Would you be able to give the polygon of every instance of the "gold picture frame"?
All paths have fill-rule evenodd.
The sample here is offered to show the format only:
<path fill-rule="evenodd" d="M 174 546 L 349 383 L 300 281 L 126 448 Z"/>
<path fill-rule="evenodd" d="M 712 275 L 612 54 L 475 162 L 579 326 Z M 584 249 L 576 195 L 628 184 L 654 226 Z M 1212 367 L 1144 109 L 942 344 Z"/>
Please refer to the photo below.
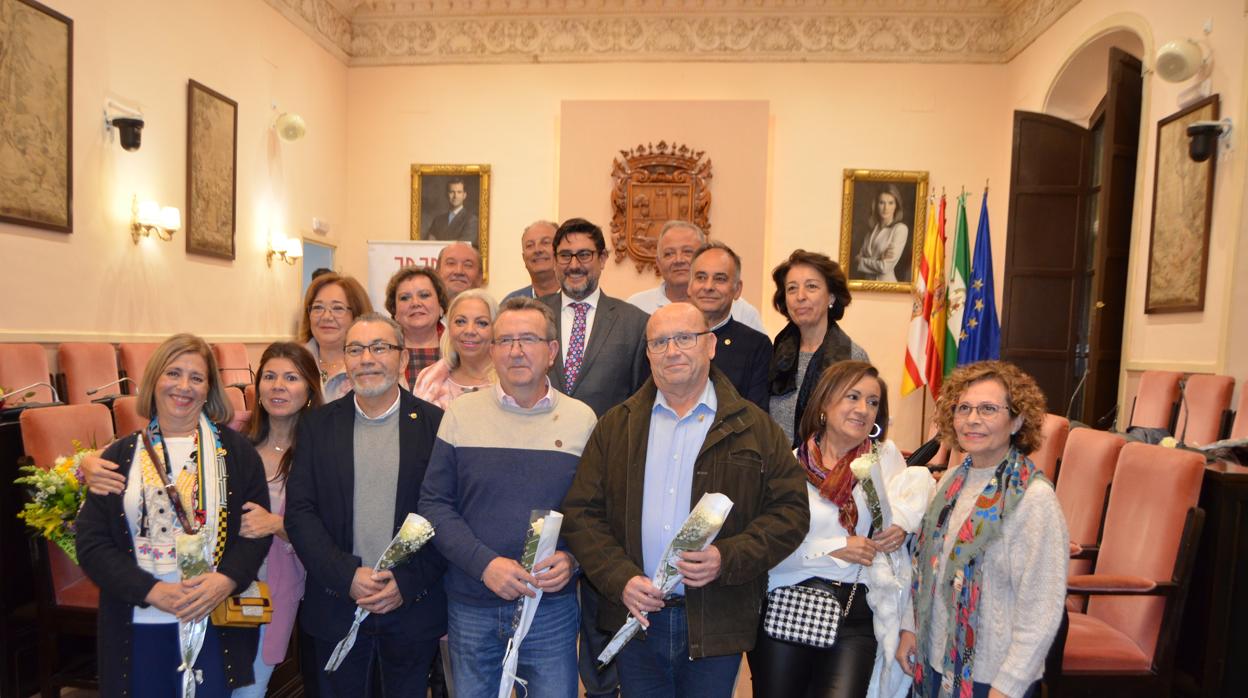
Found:
<path fill-rule="evenodd" d="M 0 61 L 0 82 L 8 87 L 8 99 L 0 99 L 0 124 L 4 124 L 8 137 L 0 139 L 0 221 L 58 232 L 73 233 L 73 20 L 34 0 L 0 0 L 0 24 L 4 24 L 4 60 Z"/>
<path fill-rule="evenodd" d="M 410 240 L 432 240 L 463 241 L 473 245 L 481 253 L 482 283 L 488 283 L 490 165 L 444 165 L 412 164 L 411 169 L 411 201 Z M 462 209 L 454 217 L 450 217 L 452 185 L 458 183 L 462 186 L 454 188 L 462 195 Z M 473 218 L 477 221 L 474 233 Z"/>
<path fill-rule="evenodd" d="M 842 217 L 840 240 L 840 263 L 848 278 L 850 290 L 910 293 L 915 279 L 919 276 L 923 250 L 929 175 L 928 171 L 845 169 L 843 179 Z M 894 212 L 892 225 L 880 227 L 873 211 L 876 203 L 885 194 L 901 201 L 894 201 L 894 211 L 901 211 L 900 219 Z"/>

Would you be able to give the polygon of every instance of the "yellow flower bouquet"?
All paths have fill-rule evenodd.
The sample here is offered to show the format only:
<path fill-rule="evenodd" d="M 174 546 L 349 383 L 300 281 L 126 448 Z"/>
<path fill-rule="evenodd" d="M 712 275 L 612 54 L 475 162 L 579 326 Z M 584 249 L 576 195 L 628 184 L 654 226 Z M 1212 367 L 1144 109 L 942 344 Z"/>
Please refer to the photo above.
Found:
<path fill-rule="evenodd" d="M 59 547 L 77 564 L 74 523 L 85 496 L 85 489 L 80 469 L 83 458 L 94 451 L 75 440 L 73 444 L 75 449 L 73 455 L 58 457 L 51 467 L 45 468 L 30 463 L 18 469 L 25 474 L 15 479 L 15 484 L 28 486 L 31 497 L 18 515 L 30 528 Z"/>

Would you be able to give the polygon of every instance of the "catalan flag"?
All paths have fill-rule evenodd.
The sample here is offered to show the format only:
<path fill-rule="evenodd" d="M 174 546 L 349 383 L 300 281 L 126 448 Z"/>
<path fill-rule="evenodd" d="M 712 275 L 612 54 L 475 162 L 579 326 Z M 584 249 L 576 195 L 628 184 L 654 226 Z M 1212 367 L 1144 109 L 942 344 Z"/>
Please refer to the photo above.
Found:
<path fill-rule="evenodd" d="M 962 337 L 959 343 L 958 365 L 1000 358 L 1000 328 L 995 306 L 992 256 L 987 207 L 987 191 L 985 191 L 978 226 L 963 322 Z"/>

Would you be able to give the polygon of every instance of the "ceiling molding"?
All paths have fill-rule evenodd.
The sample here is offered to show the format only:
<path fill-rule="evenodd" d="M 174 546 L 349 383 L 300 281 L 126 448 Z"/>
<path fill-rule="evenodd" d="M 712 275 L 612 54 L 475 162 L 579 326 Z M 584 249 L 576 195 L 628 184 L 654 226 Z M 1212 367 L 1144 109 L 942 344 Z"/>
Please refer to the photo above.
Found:
<path fill-rule="evenodd" d="M 352 66 L 509 63 L 567 63 L 640 61 L 1001 63 L 1010 60 L 1079 1 L 1075 0 L 422 0 L 264 0 L 343 62 Z"/>

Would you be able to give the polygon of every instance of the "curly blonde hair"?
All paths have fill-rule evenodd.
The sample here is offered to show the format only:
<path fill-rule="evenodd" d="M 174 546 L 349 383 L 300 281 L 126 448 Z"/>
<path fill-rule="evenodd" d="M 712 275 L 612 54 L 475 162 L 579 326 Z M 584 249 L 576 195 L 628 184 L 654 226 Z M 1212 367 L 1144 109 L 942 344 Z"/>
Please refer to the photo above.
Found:
<path fill-rule="evenodd" d="M 999 361 L 982 361 L 957 368 L 944 382 L 936 406 L 936 423 L 941 441 L 952 448 L 959 448 L 954 425 L 954 410 L 965 392 L 974 384 L 986 380 L 995 380 L 1002 384 L 1006 392 L 1006 400 L 1011 418 L 1022 416 L 1022 425 L 1011 438 L 1011 443 L 1025 454 L 1035 451 L 1043 442 L 1042 427 L 1047 409 L 1047 402 L 1045 396 L 1032 377 L 1011 363 Z"/>

